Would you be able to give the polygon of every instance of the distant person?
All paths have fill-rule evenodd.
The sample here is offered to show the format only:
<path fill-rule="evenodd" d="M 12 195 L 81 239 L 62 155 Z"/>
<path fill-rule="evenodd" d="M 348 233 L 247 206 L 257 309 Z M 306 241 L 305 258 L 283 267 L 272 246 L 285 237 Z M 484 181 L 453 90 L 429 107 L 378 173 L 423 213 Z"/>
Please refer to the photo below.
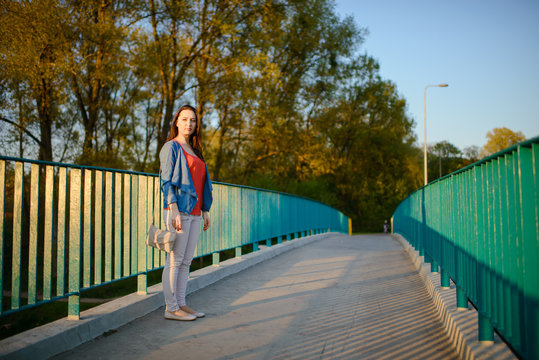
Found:
<path fill-rule="evenodd" d="M 212 204 L 212 187 L 208 171 L 202 153 L 200 138 L 200 121 L 197 116 L 196 109 L 189 105 L 184 105 L 175 113 L 167 141 L 160 151 L 160 163 L 161 187 L 163 195 L 163 216 L 168 231 L 175 229 L 178 234 L 171 252 L 167 256 L 162 275 L 163 292 L 166 306 L 164 315 L 165 319 L 180 320 L 194 320 L 206 315 L 194 310 L 186 305 L 186 290 L 190 267 L 197 244 L 202 220 L 204 232 L 210 227 L 209 211 Z"/>
<path fill-rule="evenodd" d="M 384 233 L 389 233 L 391 229 L 390 223 L 389 223 L 387 219 L 384 220 L 383 229 Z"/>

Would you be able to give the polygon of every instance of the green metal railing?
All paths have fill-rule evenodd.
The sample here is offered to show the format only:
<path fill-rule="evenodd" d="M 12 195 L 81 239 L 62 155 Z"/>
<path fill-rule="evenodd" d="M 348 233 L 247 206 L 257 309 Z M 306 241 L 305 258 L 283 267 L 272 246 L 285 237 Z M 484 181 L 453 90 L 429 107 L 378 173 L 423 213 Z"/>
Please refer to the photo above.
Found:
<path fill-rule="evenodd" d="M 28 160 L 0 156 L 0 287 L 3 295 L 0 299 L 1 316 L 62 298 L 68 298 L 68 318 L 79 319 L 81 291 L 130 277 L 138 276 L 138 292 L 145 293 L 147 285 L 147 272 L 163 267 L 166 254 L 145 245 L 147 227 L 153 220 L 163 228 L 161 196 L 158 176 L 154 174 Z M 214 201 L 211 213 L 212 225 L 208 231 L 201 233 L 195 257 L 213 254 L 214 265 L 219 263 L 219 252 L 234 248 L 237 256 L 241 256 L 241 246 L 251 244 L 257 250 L 260 241 L 265 241 L 268 246 L 275 242 L 328 231 L 348 232 L 348 218 L 338 211 L 322 203 L 293 195 L 242 186 L 214 183 Z"/>
<path fill-rule="evenodd" d="M 528 359 L 539 359 L 539 154 L 539 137 L 509 148 L 429 184 L 413 193 L 400 204 L 393 215 L 393 231 L 405 237 L 431 265 L 435 272 L 440 265 L 442 287 L 450 287 L 449 277 L 456 285 L 458 307 L 468 307 L 468 299 L 478 310 L 479 341 L 492 341 L 494 328 L 519 355 Z"/>

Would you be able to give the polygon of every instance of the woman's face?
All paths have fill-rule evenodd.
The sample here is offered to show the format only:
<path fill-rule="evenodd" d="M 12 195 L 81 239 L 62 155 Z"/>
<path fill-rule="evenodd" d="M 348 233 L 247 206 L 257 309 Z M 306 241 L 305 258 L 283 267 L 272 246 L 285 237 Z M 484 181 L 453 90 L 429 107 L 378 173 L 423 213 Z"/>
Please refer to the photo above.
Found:
<path fill-rule="evenodd" d="M 178 134 L 186 138 L 193 134 L 196 128 L 196 119 L 195 114 L 192 110 L 184 109 L 180 113 L 176 122 L 176 125 L 178 129 Z"/>

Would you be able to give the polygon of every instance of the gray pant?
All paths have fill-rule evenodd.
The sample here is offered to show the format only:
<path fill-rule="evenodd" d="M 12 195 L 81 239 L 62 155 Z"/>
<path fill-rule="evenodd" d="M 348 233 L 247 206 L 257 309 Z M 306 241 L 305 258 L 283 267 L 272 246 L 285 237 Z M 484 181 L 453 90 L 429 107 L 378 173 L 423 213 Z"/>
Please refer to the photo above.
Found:
<path fill-rule="evenodd" d="M 162 275 L 163 292 L 167 311 L 173 312 L 179 309 L 180 306 L 186 305 L 185 298 L 190 265 L 192 261 L 196 248 L 201 226 L 201 216 L 189 215 L 180 212 L 181 217 L 182 231 L 178 233 L 172 250 L 167 256 Z M 171 225 L 170 210 L 163 210 L 163 216 L 168 231 L 174 228 Z"/>

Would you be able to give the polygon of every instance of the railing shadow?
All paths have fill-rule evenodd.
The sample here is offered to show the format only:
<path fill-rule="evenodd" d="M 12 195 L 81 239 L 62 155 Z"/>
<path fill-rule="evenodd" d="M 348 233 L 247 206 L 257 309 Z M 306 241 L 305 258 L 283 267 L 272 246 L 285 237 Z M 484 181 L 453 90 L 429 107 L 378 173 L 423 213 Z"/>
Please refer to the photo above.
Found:
<path fill-rule="evenodd" d="M 259 264 L 252 272 L 248 270 L 221 281 L 218 287 L 211 286 L 190 295 L 188 300 L 193 306 L 207 311 L 208 318 L 187 324 L 163 321 L 160 310 L 120 329 L 121 337 L 130 339 L 130 346 L 126 348 L 114 334 L 100 341 L 100 351 L 114 357 L 116 353 L 135 358 L 159 358 L 181 352 L 182 359 L 198 358 L 213 359 L 308 359 L 318 358 L 360 359 L 409 359 L 413 358 L 456 359 L 457 356 L 442 329 L 424 285 L 398 243 L 389 237 L 368 236 L 363 239 L 359 237 L 336 236 L 333 240 L 316 243 L 307 249 L 284 254 L 269 262 Z M 57 358 L 94 358 L 98 354 L 91 343 Z M 315 252 L 323 253 L 324 261 L 312 260 Z M 326 270 L 325 276 L 321 276 L 321 268 Z M 151 337 L 146 335 L 151 328 Z"/>
<path fill-rule="evenodd" d="M 463 290 L 470 303 L 484 316 L 488 318 L 498 335 L 517 353 L 525 348 L 533 349 L 538 343 L 526 344 L 527 339 L 538 339 L 537 322 L 528 316 L 536 317 L 539 306 L 539 300 L 526 294 L 518 284 L 494 269 L 491 265 L 479 260 L 477 255 L 471 253 L 435 230 L 408 216 L 405 221 L 417 227 L 421 226 L 423 230 L 423 238 L 412 242 L 416 249 L 422 249 L 426 262 L 436 261 L 442 270 L 447 272 L 454 283 Z M 414 238 L 408 234 L 401 232 L 407 240 Z M 527 334 L 523 334 L 523 329 L 528 332 Z"/>

